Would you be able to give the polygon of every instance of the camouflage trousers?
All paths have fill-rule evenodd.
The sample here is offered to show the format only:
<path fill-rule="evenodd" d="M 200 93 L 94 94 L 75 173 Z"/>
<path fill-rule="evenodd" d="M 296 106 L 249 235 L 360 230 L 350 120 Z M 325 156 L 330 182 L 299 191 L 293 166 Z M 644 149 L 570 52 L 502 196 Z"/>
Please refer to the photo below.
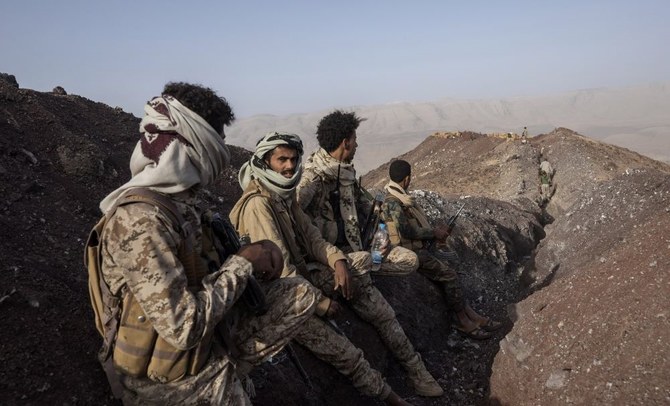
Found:
<path fill-rule="evenodd" d="M 419 260 L 416 254 L 412 250 L 399 246 L 394 246 L 388 254 L 383 259 L 380 269 L 374 272 L 375 275 L 388 276 L 405 276 L 417 271 L 419 264 Z"/>
<path fill-rule="evenodd" d="M 408 369 L 420 362 L 419 357 L 396 318 L 395 312 L 380 292 L 373 284 L 369 272 L 372 264 L 371 255 L 367 252 L 360 251 L 347 254 L 352 271 L 353 296 L 348 302 L 351 307 L 361 318 L 375 327 L 384 343 L 394 356 Z M 334 274 L 331 268 L 317 264 L 308 264 L 310 270 L 307 277 L 314 285 L 322 290 L 327 296 L 334 297 Z M 355 373 L 350 375 L 356 387 L 363 393 L 370 395 L 380 396 L 379 390 L 382 381 L 381 374 L 376 373 Z M 355 350 L 345 356 L 352 360 L 356 359 L 363 369 L 363 364 L 362 351 L 352 346 Z M 411 251 L 403 249 L 399 252 L 409 251 L 416 260 L 416 255 Z M 359 361 L 356 351 L 361 353 Z M 324 346 L 329 344 L 323 342 Z"/>
<path fill-rule="evenodd" d="M 409 249 L 399 246 L 393 246 L 389 253 L 384 257 L 380 267 L 377 271 L 373 271 L 374 275 L 389 276 L 405 276 L 417 271 L 419 264 L 419 260 L 416 253 Z M 341 250 L 349 255 L 353 253 L 349 245 L 344 246 L 338 246 Z M 370 269 L 372 264 L 370 261 Z"/>
<path fill-rule="evenodd" d="M 268 312 L 260 316 L 254 316 L 240 306 L 235 307 L 232 339 L 237 357 L 233 359 L 219 342 L 214 341 L 212 352 L 206 364 L 197 375 L 184 377 L 173 382 L 162 384 L 146 379 L 123 377 L 121 382 L 125 388 L 123 400 L 124 405 L 191 405 L 195 404 L 210 405 L 252 405 L 242 386 L 239 375 L 248 373 L 252 366 L 259 364 L 280 351 L 313 315 L 317 303 L 322 295 L 313 286 L 302 278 L 287 278 L 270 282 L 265 286 L 266 298 L 269 308 Z"/>
<path fill-rule="evenodd" d="M 364 395 L 383 399 L 387 397 L 391 390 L 390 386 L 385 382 L 381 373 L 371 367 L 369 363 L 364 357 L 363 351 L 355 346 L 346 336 L 338 334 L 334 329 L 328 326 L 324 320 L 314 315 L 307 320 L 295 337 L 295 341 L 310 351 L 319 359 L 333 366 L 337 371 L 350 379 L 357 390 Z"/>
<path fill-rule="evenodd" d="M 459 312 L 464 309 L 465 301 L 456 271 L 451 268 L 445 263 L 441 261 L 424 248 L 417 251 L 420 264 L 418 272 L 434 282 L 438 282 L 442 287 L 445 293 L 446 298 L 446 302 L 448 309 L 455 312 Z"/>
<path fill-rule="evenodd" d="M 446 264 L 442 262 L 430 253 L 428 250 L 422 249 L 415 251 L 399 246 L 394 246 L 384 259 L 379 270 L 374 272 L 374 275 L 387 276 L 405 276 L 417 271 L 429 279 L 441 284 L 446 295 L 446 299 L 449 309 L 457 312 L 463 309 L 464 305 L 464 297 L 458 279 L 457 273 Z"/>

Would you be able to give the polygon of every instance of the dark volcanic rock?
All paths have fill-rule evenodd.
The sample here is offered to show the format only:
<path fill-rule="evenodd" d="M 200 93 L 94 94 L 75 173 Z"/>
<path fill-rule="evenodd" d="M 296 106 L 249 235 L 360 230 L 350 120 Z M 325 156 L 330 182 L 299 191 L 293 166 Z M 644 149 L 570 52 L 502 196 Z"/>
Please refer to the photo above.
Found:
<path fill-rule="evenodd" d="M 15 76 L 10 74 L 0 72 L 0 81 L 2 81 L 14 87 L 19 88 L 19 85 L 17 81 Z"/>
<path fill-rule="evenodd" d="M 64 88 L 60 86 L 57 86 L 53 88 L 52 93 L 56 95 L 67 95 L 67 93 Z"/>
<path fill-rule="evenodd" d="M 381 343 L 375 331 L 346 308 L 336 322 L 400 394 L 416 405 L 486 404 L 489 398 L 508 404 L 658 404 L 668 401 L 668 253 L 670 249 L 668 166 L 623 149 L 597 143 L 563 128 L 532 139 L 527 143 L 465 132 L 456 137 L 431 137 L 402 157 L 414 164 L 413 188 L 434 223 L 444 221 L 466 204 L 446 248 L 472 307 L 506 324 L 492 339 L 477 343 L 456 334 L 449 324 L 440 288 L 417 273 L 403 278 L 374 277 L 376 284 L 395 309 L 399 321 L 446 393 L 441 399 L 418 398 L 405 381 L 406 373 Z M 97 205 L 102 198 L 129 178 L 128 160 L 138 138 L 138 117 L 82 97 L 19 89 L 15 81 L 0 80 L 0 271 L 0 316 L 1 404 L 115 404 L 95 356 L 101 342 L 93 324 L 81 256 L 86 235 L 100 215 Z M 294 347 L 315 388 L 310 390 L 287 358 L 282 354 L 253 371 L 257 405 L 368 405 L 376 401 L 359 395 L 346 379 L 298 346 Z M 251 152 L 231 146 L 232 164 L 212 189 L 202 191 L 203 200 L 213 209 L 225 213 L 240 195 L 236 172 Z M 541 154 L 556 168 L 556 193 L 544 211 L 538 205 L 538 166 Z M 386 165 L 364 177 L 367 186 L 380 189 L 386 181 Z M 520 277 L 530 289 L 522 290 Z"/>

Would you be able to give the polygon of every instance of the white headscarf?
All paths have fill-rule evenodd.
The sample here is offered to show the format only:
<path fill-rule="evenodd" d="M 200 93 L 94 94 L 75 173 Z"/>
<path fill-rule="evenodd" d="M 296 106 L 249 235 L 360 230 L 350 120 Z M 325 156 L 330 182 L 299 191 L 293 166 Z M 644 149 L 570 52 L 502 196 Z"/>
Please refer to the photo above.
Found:
<path fill-rule="evenodd" d="M 285 199 L 290 197 L 295 189 L 300 179 L 302 172 L 302 164 L 301 160 L 303 153 L 303 147 L 299 136 L 292 134 L 274 132 L 270 132 L 257 143 L 255 151 L 249 161 L 242 165 L 239 172 L 238 179 L 243 190 L 245 190 L 252 178 L 257 179 L 272 192 L 276 193 L 281 197 Z M 263 158 L 267 152 L 274 150 L 277 146 L 281 146 L 285 144 L 298 151 L 298 161 L 294 175 L 290 178 L 286 178 L 282 175 L 269 167 Z"/>
<path fill-rule="evenodd" d="M 146 187 L 161 193 L 172 194 L 187 190 L 196 185 L 205 186 L 211 184 L 228 164 L 230 160 L 230 155 L 223 138 L 203 118 L 186 107 L 173 97 L 168 95 L 154 98 L 144 107 L 145 115 L 140 124 L 141 138 L 134 150 L 130 161 L 131 179 L 102 200 L 99 207 L 105 214 L 123 193 L 131 188 Z"/>

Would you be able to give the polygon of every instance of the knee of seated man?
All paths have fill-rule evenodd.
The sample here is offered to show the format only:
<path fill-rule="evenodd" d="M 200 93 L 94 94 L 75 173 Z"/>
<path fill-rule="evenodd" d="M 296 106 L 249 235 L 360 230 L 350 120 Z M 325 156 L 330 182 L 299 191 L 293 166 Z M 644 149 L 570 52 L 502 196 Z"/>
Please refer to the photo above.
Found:
<path fill-rule="evenodd" d="M 370 253 L 366 251 L 357 251 L 346 254 L 349 262 L 351 275 L 355 277 L 362 276 L 369 273 L 370 269 L 372 265 L 372 259 Z"/>
<path fill-rule="evenodd" d="M 318 302 L 321 297 L 321 292 L 307 280 L 300 276 L 288 278 L 281 278 L 273 282 L 268 289 L 266 293 L 267 301 L 272 302 L 287 301 L 290 306 L 297 312 L 302 313 L 304 312 L 309 313 L 314 311 Z"/>
<path fill-rule="evenodd" d="M 420 263 L 418 255 L 413 251 L 409 249 L 399 246 L 395 246 L 388 254 L 387 259 L 390 262 L 396 267 L 409 274 L 416 271 L 419 267 Z"/>

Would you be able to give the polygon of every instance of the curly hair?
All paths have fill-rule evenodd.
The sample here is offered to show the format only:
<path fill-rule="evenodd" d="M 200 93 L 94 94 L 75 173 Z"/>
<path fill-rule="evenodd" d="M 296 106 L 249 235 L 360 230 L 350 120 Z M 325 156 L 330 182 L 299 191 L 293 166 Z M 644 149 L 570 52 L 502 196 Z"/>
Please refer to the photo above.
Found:
<path fill-rule="evenodd" d="M 336 110 L 321 119 L 317 127 L 317 138 L 320 146 L 329 153 L 334 151 L 341 144 L 343 140 L 351 137 L 358 127 L 361 122 L 366 119 L 358 117 L 354 112 L 347 113 L 340 110 Z"/>
<path fill-rule="evenodd" d="M 162 94 L 172 96 L 195 113 L 199 115 L 209 124 L 213 127 L 216 132 L 221 134 L 225 125 L 229 125 L 235 120 L 235 116 L 230 105 L 225 98 L 218 96 L 214 90 L 200 85 L 181 82 L 169 82 L 164 87 Z"/>

